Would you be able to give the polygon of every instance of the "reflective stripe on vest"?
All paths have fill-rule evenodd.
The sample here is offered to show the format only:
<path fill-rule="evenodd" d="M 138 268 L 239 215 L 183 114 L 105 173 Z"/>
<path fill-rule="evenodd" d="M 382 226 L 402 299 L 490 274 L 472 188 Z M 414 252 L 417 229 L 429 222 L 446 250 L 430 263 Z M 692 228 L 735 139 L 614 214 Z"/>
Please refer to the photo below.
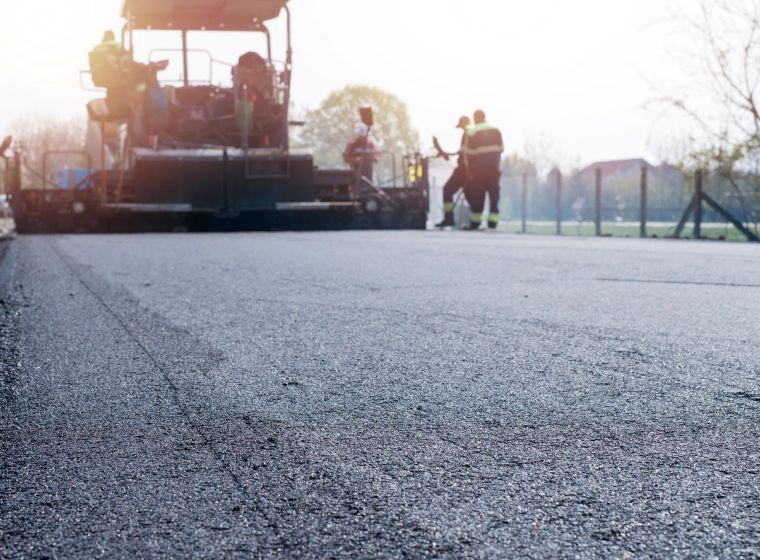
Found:
<path fill-rule="evenodd" d="M 103 41 L 94 48 L 94 51 L 113 50 L 123 50 L 123 45 L 116 41 Z"/>
<path fill-rule="evenodd" d="M 503 144 L 499 144 L 497 145 L 493 145 L 485 146 L 473 149 L 469 148 L 466 149 L 466 154 L 469 156 L 474 156 L 489 153 L 502 153 L 504 150 Z"/>
<path fill-rule="evenodd" d="M 468 136 L 473 136 L 479 132 L 489 130 L 498 130 L 498 128 L 485 122 L 480 123 L 468 125 L 465 129 L 465 134 Z"/>

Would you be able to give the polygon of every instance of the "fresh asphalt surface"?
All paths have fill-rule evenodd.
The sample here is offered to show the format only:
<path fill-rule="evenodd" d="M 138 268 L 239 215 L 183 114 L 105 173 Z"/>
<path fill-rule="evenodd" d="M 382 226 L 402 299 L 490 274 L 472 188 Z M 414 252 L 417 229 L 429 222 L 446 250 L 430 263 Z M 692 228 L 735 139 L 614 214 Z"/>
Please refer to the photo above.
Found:
<path fill-rule="evenodd" d="M 652 240 L 532 237 L 476 232 L 338 232 L 185 235 L 22 236 L 0 249 L 2 387 L 0 393 L 0 555 L 10 558 L 459 557 L 490 558 L 754 558 L 760 556 L 760 361 L 757 342 L 760 311 L 760 246 L 745 244 Z"/>

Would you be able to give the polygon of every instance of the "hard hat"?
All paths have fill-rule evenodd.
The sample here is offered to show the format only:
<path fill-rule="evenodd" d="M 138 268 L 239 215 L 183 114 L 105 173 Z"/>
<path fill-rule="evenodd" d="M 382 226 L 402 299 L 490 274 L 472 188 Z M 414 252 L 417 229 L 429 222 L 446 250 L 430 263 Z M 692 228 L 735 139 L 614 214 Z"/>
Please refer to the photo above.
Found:
<path fill-rule="evenodd" d="M 363 123 L 358 126 L 357 131 L 357 136 L 364 137 L 368 135 L 369 131 L 369 127 L 365 124 L 364 125 Z"/>
<path fill-rule="evenodd" d="M 460 128 L 465 129 L 468 125 L 472 124 L 471 123 L 470 119 L 466 116 L 465 116 L 460 117 L 460 118 L 456 128 Z"/>

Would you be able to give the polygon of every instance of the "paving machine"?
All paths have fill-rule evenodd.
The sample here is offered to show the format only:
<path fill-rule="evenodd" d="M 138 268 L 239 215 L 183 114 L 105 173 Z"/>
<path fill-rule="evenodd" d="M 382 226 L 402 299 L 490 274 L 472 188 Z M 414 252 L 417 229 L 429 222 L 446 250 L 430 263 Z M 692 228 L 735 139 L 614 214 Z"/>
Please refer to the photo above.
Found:
<path fill-rule="evenodd" d="M 310 151 L 291 149 L 289 137 L 289 112 L 292 63 L 289 0 L 125 0 L 121 15 L 126 21 L 120 40 L 97 47 L 89 56 L 91 82 L 106 95 L 89 103 L 88 152 L 76 155 L 76 167 L 95 170 L 63 190 L 42 171 L 42 184 L 29 189 L 17 184 L 11 196 L 19 232 L 54 231 L 208 230 L 378 228 L 425 228 L 428 209 L 427 159 L 419 154 L 406 155 L 400 165 L 402 182 L 396 186 L 395 160 L 392 184 L 380 186 L 350 169 L 316 169 Z M 192 80 L 189 65 L 189 33 L 262 33 L 266 38 L 267 52 L 243 52 L 235 62 L 221 62 L 205 51 L 212 67 L 222 65 L 231 73 L 232 84 L 225 87 L 208 79 Z M 175 31 L 182 44 L 175 49 L 182 61 L 181 80 L 170 83 L 159 78 L 169 63 L 161 60 L 135 61 L 133 37 L 136 31 Z M 284 62 L 274 61 L 268 23 L 285 19 L 287 46 Z M 362 119 L 371 126 L 371 111 L 363 110 Z M 51 152 L 43 158 L 45 162 L 61 154 Z"/>

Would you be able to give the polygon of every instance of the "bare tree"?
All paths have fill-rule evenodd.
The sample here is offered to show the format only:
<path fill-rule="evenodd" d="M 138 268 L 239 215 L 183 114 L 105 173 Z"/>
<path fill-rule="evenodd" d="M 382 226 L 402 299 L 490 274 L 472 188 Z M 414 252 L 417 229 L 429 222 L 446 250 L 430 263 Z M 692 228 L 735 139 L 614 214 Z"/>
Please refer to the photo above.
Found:
<path fill-rule="evenodd" d="M 38 112 L 33 112 L 22 115 L 11 122 L 8 132 L 13 134 L 16 146 L 20 148 L 24 161 L 24 185 L 29 186 L 41 187 L 43 183 L 42 179 L 43 161 L 45 152 L 60 151 L 81 151 L 85 149 L 85 136 L 86 130 L 84 120 L 75 118 L 58 118 Z M 80 156 L 54 156 L 47 159 L 48 170 L 53 170 L 68 165 L 87 165 Z"/>
<path fill-rule="evenodd" d="M 524 159 L 531 163 L 539 177 L 544 178 L 554 169 L 558 169 L 562 168 L 562 162 L 563 158 L 561 150 L 554 139 L 542 132 L 535 136 L 526 136 L 523 147 Z"/>
<path fill-rule="evenodd" d="M 751 139 L 756 141 L 760 132 L 760 116 L 758 112 L 757 97 L 760 78 L 760 3 L 755 0 L 701 0 L 698 16 L 686 19 L 701 41 L 701 59 L 705 75 L 704 84 L 714 100 L 718 101 L 723 114 L 719 114 L 717 122 L 710 123 L 691 110 L 691 115 L 700 124 L 702 128 L 717 140 L 732 143 L 742 142 Z M 690 111 L 685 104 L 683 109 Z"/>
<path fill-rule="evenodd" d="M 700 0 L 695 10 L 691 3 L 679 10 L 679 18 L 690 32 L 696 47 L 690 54 L 696 63 L 695 81 L 690 85 L 705 94 L 710 103 L 699 106 L 683 97 L 667 96 L 660 100 L 689 118 L 699 133 L 690 137 L 691 149 L 680 157 L 680 167 L 687 178 L 697 169 L 707 170 L 714 179 L 716 189 L 723 197 L 736 196 L 742 206 L 747 220 L 758 221 L 753 207 L 760 201 L 760 0 Z M 752 198 L 756 204 L 748 204 Z"/>

